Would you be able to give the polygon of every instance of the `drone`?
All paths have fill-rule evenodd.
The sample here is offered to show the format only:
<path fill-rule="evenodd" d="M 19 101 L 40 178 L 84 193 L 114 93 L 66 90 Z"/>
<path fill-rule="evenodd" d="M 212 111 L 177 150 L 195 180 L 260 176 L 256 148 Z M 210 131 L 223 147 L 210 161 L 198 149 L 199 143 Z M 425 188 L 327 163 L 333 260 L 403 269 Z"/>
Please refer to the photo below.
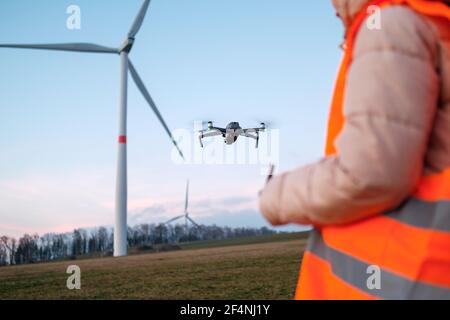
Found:
<path fill-rule="evenodd" d="M 260 132 L 264 132 L 266 129 L 265 123 L 260 123 L 260 128 L 252 128 L 244 129 L 240 126 L 239 122 L 230 122 L 225 128 L 215 127 L 212 121 L 207 122 L 207 129 L 199 130 L 199 137 L 200 145 L 203 149 L 203 138 L 218 136 L 222 136 L 224 140 L 225 144 L 230 145 L 234 144 L 240 136 L 242 136 L 256 140 L 256 148 L 258 148 L 259 140 L 259 136 Z"/>

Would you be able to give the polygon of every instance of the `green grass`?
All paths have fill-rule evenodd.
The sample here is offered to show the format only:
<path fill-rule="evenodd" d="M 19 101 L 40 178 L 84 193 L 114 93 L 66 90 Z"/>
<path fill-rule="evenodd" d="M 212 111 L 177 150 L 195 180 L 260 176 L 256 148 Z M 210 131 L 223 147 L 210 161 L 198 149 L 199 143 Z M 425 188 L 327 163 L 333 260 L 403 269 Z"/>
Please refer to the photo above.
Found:
<path fill-rule="evenodd" d="M 303 234 L 284 234 L 271 236 L 244 238 L 223 241 L 220 245 L 217 241 L 206 241 L 198 244 L 201 248 L 193 248 L 194 243 L 186 245 L 184 250 L 170 252 L 136 255 L 120 258 L 107 258 L 80 260 L 5 267 L 0 268 L 0 299 L 233 299 L 292 299 L 294 292 L 302 254 L 306 244 Z M 70 291 L 66 287 L 67 273 L 65 273 L 67 266 L 76 263 L 81 269 L 81 290 Z"/>
<path fill-rule="evenodd" d="M 197 242 L 184 243 L 180 244 L 180 247 L 185 250 L 197 249 L 210 248 L 216 248 L 229 246 L 244 245 L 264 243 L 277 242 L 282 242 L 286 241 L 307 239 L 309 232 L 297 232 L 295 233 L 283 233 L 270 235 L 258 236 L 236 238 L 221 240 L 195 241 Z"/>

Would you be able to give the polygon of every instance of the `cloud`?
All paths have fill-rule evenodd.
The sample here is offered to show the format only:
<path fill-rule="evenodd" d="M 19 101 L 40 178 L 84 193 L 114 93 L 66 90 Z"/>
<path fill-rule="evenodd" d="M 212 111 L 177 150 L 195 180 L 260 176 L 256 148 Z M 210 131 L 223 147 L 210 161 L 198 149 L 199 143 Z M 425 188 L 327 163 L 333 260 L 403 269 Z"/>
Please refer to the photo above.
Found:
<path fill-rule="evenodd" d="M 228 205 L 235 205 L 245 203 L 251 201 L 255 200 L 254 199 L 249 197 L 243 197 L 235 196 L 237 197 L 232 197 L 224 198 L 222 202 L 223 204 Z"/>
<path fill-rule="evenodd" d="M 170 215 L 168 209 L 161 205 L 154 205 L 156 206 L 146 208 L 141 211 L 130 214 L 129 223 L 131 225 L 141 224 L 148 223 L 159 223 L 167 220 Z"/>
<path fill-rule="evenodd" d="M 49 176 L 35 174 L 0 180 L 0 234 L 19 236 L 26 233 L 68 232 L 81 227 L 113 226 L 114 220 L 114 176 L 106 169 L 101 170 L 89 170 L 65 172 Z M 221 185 L 221 189 L 206 188 L 194 190 L 190 196 L 188 209 L 191 217 L 200 223 L 236 226 L 263 226 L 265 222 L 258 210 L 257 198 L 255 194 L 256 187 L 242 185 L 239 189 L 234 186 Z M 128 205 L 128 224 L 133 225 L 145 223 L 160 223 L 182 214 L 184 210 L 184 194 L 173 195 L 172 191 L 160 194 L 156 197 L 149 197 L 146 184 L 136 181 L 131 190 Z"/>
<path fill-rule="evenodd" d="M 210 197 L 189 202 L 188 212 L 192 218 L 200 221 L 222 221 L 232 223 L 238 215 L 242 221 L 244 217 L 251 217 L 256 218 L 256 222 L 261 222 L 261 216 L 256 208 L 256 202 L 254 198 L 246 196 L 231 196 L 227 197 Z M 147 223 L 159 223 L 182 214 L 184 210 L 184 201 L 179 201 L 174 202 L 160 203 L 144 208 L 140 208 L 133 211 L 130 215 L 130 224 Z M 248 225 L 255 225 L 255 223 L 251 223 L 251 219 L 246 219 Z"/>
<path fill-rule="evenodd" d="M 214 224 L 223 226 L 236 227 L 256 227 L 269 226 L 258 210 L 250 209 L 244 210 L 238 210 L 216 211 L 213 215 L 202 217 L 197 218 L 198 223 L 207 225 Z"/>
<path fill-rule="evenodd" d="M 105 184 L 109 183 L 108 179 L 104 180 L 106 175 L 99 170 L 80 172 L 73 171 L 50 176 L 37 174 L 23 175 L 14 179 L 0 179 L 0 234 L 5 234 L 17 236 L 27 233 L 66 232 L 76 227 L 85 227 L 99 225 L 113 222 L 113 216 L 111 210 L 101 205 L 113 196 L 113 188 L 105 188 Z"/>

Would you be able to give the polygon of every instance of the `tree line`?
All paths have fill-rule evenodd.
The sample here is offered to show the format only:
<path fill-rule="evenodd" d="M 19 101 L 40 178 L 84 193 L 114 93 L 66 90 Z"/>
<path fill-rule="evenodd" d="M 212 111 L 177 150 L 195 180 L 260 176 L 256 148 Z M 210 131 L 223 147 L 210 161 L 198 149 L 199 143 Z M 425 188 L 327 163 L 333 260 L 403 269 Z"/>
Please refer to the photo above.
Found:
<path fill-rule="evenodd" d="M 97 256 L 112 255 L 114 234 L 112 228 L 100 227 L 91 229 L 76 229 L 70 233 L 50 233 L 42 236 L 25 234 L 19 239 L 6 236 L 0 236 L 0 266 L 44 262 L 58 260 L 71 259 L 85 255 L 93 255 Z M 142 224 L 134 227 L 128 227 L 127 237 L 128 247 L 140 250 L 150 249 L 157 245 L 182 243 L 203 240 L 221 240 L 240 237 L 272 234 L 276 232 L 266 227 L 258 228 L 240 228 L 222 227 L 214 225 L 188 228 L 182 225 L 148 224 Z"/>

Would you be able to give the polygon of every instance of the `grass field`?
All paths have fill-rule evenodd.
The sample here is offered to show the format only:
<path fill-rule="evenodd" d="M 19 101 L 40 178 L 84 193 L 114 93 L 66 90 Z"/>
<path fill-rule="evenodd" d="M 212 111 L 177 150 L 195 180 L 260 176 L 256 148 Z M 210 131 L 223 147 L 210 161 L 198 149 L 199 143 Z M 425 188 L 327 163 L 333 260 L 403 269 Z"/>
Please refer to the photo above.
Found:
<path fill-rule="evenodd" d="M 5 267 L 0 267 L 0 299 L 292 299 L 294 292 L 302 254 L 306 244 L 305 235 L 297 233 L 216 241 L 197 242 L 183 245 L 183 250 L 170 252 L 137 255 L 121 258 L 102 258 Z M 81 290 L 67 290 L 66 285 L 66 267 L 76 263 L 81 269 Z"/>

